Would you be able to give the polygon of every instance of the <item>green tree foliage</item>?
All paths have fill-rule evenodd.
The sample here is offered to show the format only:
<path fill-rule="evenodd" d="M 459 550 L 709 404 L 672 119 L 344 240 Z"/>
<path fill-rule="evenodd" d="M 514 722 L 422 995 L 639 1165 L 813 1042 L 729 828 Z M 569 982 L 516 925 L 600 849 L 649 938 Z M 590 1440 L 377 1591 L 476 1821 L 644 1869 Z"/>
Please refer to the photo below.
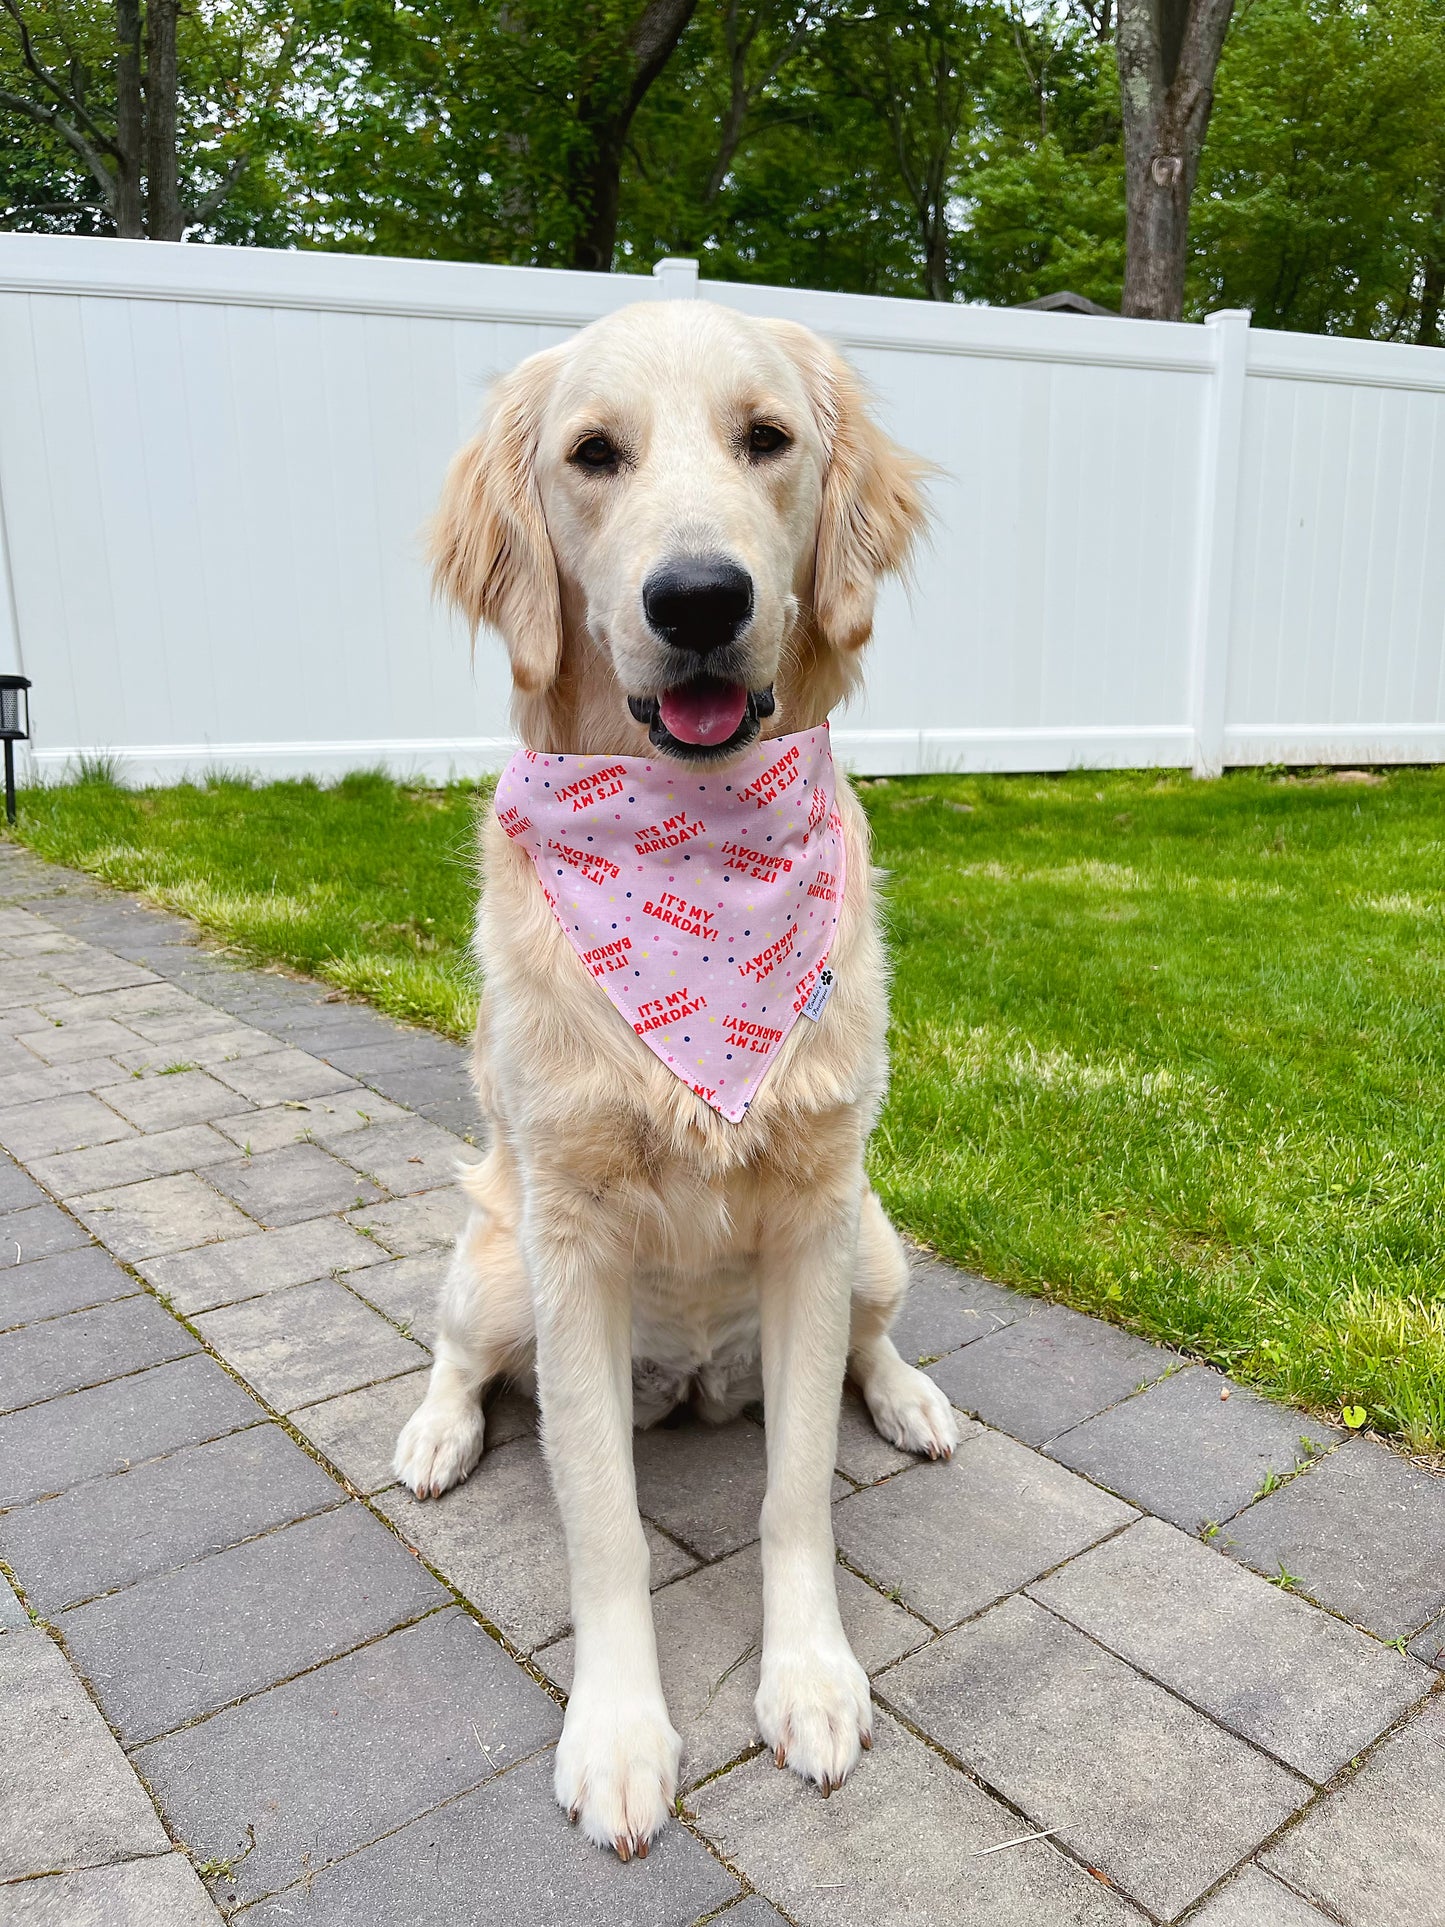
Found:
<path fill-rule="evenodd" d="M 1322 332 L 1439 341 L 1440 274 L 1445 258 L 1445 5 L 1430 0 L 1254 0 L 1236 25 L 1221 67 L 1216 109 L 1194 205 L 1193 309 L 1250 306 L 1258 325 Z"/>
<path fill-rule="evenodd" d="M 118 75 L 125 10 L 111 0 L 0 0 L 0 227 L 64 233 L 113 233 L 117 227 L 117 194 L 127 163 L 139 169 L 143 188 L 146 158 L 127 141 Z M 213 238 L 247 242 L 281 242 L 295 231 L 280 205 L 279 184 L 267 177 L 288 117 L 296 111 L 297 68 L 311 57 L 304 24 L 282 0 L 203 0 L 199 7 L 168 10 L 175 29 L 174 147 L 183 225 Z M 133 0 L 130 10 L 140 50 L 142 92 L 159 105 L 160 88 L 145 71 L 150 9 Z"/>
<path fill-rule="evenodd" d="M 177 138 L 184 198 L 194 211 L 229 180 L 229 191 L 187 231 L 201 238 L 515 263 L 583 265 L 611 246 L 614 266 L 646 269 L 662 253 L 698 255 L 708 276 L 1010 305 L 1069 287 L 1112 307 L 1120 303 L 1124 260 L 1123 161 L 1112 0 L 646 0 L 201 0 L 179 18 Z M 1217 100 L 1192 209 L 1188 312 L 1249 305 L 1260 324 L 1438 341 L 1445 288 L 1445 0 L 1242 0 L 1218 73 Z M 0 0 L 0 226 L 108 233 L 115 226 L 76 148 L 32 110 L 47 103 L 16 42 L 13 7 L 40 22 L 35 44 L 108 129 L 114 120 L 114 0 Z M 676 47 L 644 74 L 652 29 Z"/>

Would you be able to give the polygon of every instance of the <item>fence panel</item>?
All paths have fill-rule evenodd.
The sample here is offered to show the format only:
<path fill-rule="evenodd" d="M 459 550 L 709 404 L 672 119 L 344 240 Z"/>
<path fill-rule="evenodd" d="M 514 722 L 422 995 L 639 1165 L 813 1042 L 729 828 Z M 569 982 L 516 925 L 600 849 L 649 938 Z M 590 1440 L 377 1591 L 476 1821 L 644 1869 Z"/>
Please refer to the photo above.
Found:
<path fill-rule="evenodd" d="M 865 696 L 837 722 L 839 748 L 865 772 L 1438 758 L 1445 754 L 1445 357 L 1437 350 L 1251 332 L 1243 315 L 1195 327 L 707 283 L 681 261 L 642 277 L 16 235 L 0 237 L 0 663 L 34 679 L 35 766 L 56 773 L 83 754 L 113 753 L 132 780 L 172 780 L 216 767 L 324 775 L 372 765 L 435 776 L 497 767 L 510 751 L 507 682 L 501 650 L 483 640 L 473 661 L 458 626 L 432 603 L 419 538 L 450 454 L 475 421 L 487 384 L 525 355 L 631 300 L 704 295 L 745 312 L 800 320 L 833 338 L 870 380 L 892 433 L 935 463 L 935 531 L 910 587 L 885 591 Z"/>

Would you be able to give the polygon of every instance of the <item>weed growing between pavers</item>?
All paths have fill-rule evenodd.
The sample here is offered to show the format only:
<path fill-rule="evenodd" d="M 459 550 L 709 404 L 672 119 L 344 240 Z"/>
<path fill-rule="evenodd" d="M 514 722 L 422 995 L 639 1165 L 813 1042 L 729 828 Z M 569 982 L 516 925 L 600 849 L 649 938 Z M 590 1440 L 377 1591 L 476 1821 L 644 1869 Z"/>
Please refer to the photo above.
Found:
<path fill-rule="evenodd" d="M 884 868 L 895 965 L 892 1092 L 872 1150 L 874 1180 L 896 1220 L 946 1254 L 1215 1361 L 1255 1386 L 1438 1449 L 1445 1444 L 1445 1141 L 1438 1098 L 1445 1047 L 1440 974 L 1445 942 L 1445 771 L 1396 771 L 1375 784 L 1241 772 L 1207 785 L 1170 773 L 894 780 L 860 787 Z M 34 849 L 170 904 L 247 953 L 318 973 L 391 1011 L 464 1036 L 476 1003 L 469 963 L 473 786 L 415 791 L 369 774 L 337 785 L 217 783 L 132 794 L 101 781 L 27 793 L 20 828 Z"/>

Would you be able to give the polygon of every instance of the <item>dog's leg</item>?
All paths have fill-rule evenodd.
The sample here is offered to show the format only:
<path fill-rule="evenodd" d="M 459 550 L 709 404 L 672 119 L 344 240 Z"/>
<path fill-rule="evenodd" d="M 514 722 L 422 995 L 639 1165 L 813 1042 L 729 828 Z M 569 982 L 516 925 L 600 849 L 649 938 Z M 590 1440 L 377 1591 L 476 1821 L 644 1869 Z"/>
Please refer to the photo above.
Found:
<path fill-rule="evenodd" d="M 949 1459 L 957 1441 L 957 1425 L 947 1398 L 925 1374 L 904 1361 L 887 1334 L 908 1288 L 908 1266 L 903 1247 L 871 1187 L 866 1187 L 862 1204 L 857 1269 L 854 1277 L 849 1348 L 849 1370 L 862 1393 L 876 1429 L 889 1443 L 934 1459 Z"/>
<path fill-rule="evenodd" d="M 835 1553 L 830 1514 L 831 1488 L 848 1336 L 850 1289 L 856 1255 L 859 1187 L 853 1183 L 824 1205 L 825 1215 L 780 1204 L 774 1230 L 760 1255 L 759 1279 L 768 1475 L 761 1525 L 764 1590 L 764 1624 L 760 1687 L 754 1704 L 761 1733 L 780 1766 L 786 1763 L 828 1793 L 842 1781 L 871 1739 L 872 1714 L 868 1681 L 843 1632 L 837 1602 Z"/>
<path fill-rule="evenodd" d="M 650 1556 L 638 1511 L 633 1464 L 630 1264 L 632 1233 L 628 1224 L 608 1224 L 605 1206 L 575 1180 L 555 1173 L 534 1176 L 524 1237 L 536 1316 L 538 1389 L 543 1421 L 543 1436 L 567 1543 L 575 1646 L 573 1683 L 555 1761 L 554 1788 L 559 1803 L 595 1844 L 613 1847 L 624 1860 L 643 1853 L 668 1817 L 675 1795 L 682 1744 L 667 1714 L 659 1674 L 649 1592 Z"/>
<path fill-rule="evenodd" d="M 396 1475 L 420 1498 L 435 1497 L 467 1477 L 481 1456 L 485 1434 L 481 1390 L 492 1379 L 525 1371 L 531 1359 L 533 1330 L 531 1302 L 507 1194 L 508 1177 L 495 1154 L 463 1180 L 475 1206 L 457 1242 L 439 1304 L 439 1328 L 426 1397 L 400 1433 L 394 1459 Z"/>

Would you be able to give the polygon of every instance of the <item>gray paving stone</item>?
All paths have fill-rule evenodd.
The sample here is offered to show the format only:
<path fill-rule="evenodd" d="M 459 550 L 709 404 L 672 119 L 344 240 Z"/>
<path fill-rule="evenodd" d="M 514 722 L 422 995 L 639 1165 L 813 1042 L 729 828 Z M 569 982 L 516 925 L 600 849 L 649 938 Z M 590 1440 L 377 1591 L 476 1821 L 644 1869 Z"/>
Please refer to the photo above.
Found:
<path fill-rule="evenodd" d="M 779 1927 L 784 1918 L 761 1896 L 754 1894 L 745 1897 L 721 1914 L 707 1916 L 707 1927 L 743 1927 Z M 703 1927 L 700 1919 L 696 1927 Z"/>
<path fill-rule="evenodd" d="M 1189 1927 L 1330 1927 L 1327 1917 L 1258 1867 L 1252 1865 L 1245 1868 L 1190 1918 Z"/>
<path fill-rule="evenodd" d="M 71 1065 L 49 1067 L 32 1058 L 33 1068 L 27 1068 L 0 1076 L 0 1106 L 9 1109 L 71 1093 L 83 1092 L 113 1083 L 126 1072 L 114 1057 L 107 1056 Z"/>
<path fill-rule="evenodd" d="M 1041 1827 L 1057 1828 L 1062 1841 L 1163 1920 L 1174 1920 L 1309 1798 L 1308 1784 L 1262 1756 L 1038 1606 L 1015 1597 L 903 1662 L 879 1680 L 879 1694 Z"/>
<path fill-rule="evenodd" d="M 208 1173 L 212 1182 L 258 1221 L 275 1229 L 330 1213 L 374 1203 L 384 1194 L 351 1168 L 316 1145 L 303 1143 L 225 1163 Z"/>
<path fill-rule="evenodd" d="M 241 1237 L 255 1230 L 255 1224 L 194 1173 L 188 1172 L 89 1194 L 70 1201 L 75 1214 L 122 1260 L 133 1263 L 229 1238 Z"/>
<path fill-rule="evenodd" d="M 430 1250 L 451 1247 L 465 1224 L 468 1208 L 460 1188 L 449 1187 L 347 1213 L 348 1221 L 369 1231 L 386 1250 L 399 1257 L 418 1256 Z"/>
<path fill-rule="evenodd" d="M 324 1279 L 267 1294 L 197 1316 L 194 1323 L 209 1342 L 275 1410 L 286 1411 L 416 1369 L 427 1363 L 425 1352 L 333 1280 Z"/>
<path fill-rule="evenodd" d="M 1419 1661 L 1445 1671 L 1445 1616 L 1424 1630 L 1410 1645 L 1409 1650 Z"/>
<path fill-rule="evenodd" d="M 889 1334 L 907 1362 L 931 1361 L 1032 1314 L 1039 1304 L 914 1249 L 910 1254 L 910 1284 L 907 1296 Z"/>
<path fill-rule="evenodd" d="M 562 1711 L 470 1616 L 452 1608 L 138 1751 L 134 1762 L 196 1859 L 233 1862 L 234 1875 L 215 1883 L 228 1908 L 317 1874 L 328 1863 L 489 1778 L 557 1737 Z"/>
<path fill-rule="evenodd" d="M 421 1068 L 383 1070 L 368 1068 L 364 1081 L 373 1089 L 394 1101 L 438 1121 L 435 1114 L 437 1107 L 450 1106 L 475 1117 L 477 1108 L 465 1051 L 457 1046 L 455 1064 Z"/>
<path fill-rule="evenodd" d="M 825 1802 L 792 1772 L 777 1772 L 766 1752 L 705 1786 L 692 1800 L 703 1832 L 749 1880 L 769 1894 L 800 1927 L 991 1927 L 1138 1927 L 1138 1915 L 1045 1840 L 994 1853 L 987 1852 L 1032 1830 L 883 1713 L 876 1711 L 873 1747 L 841 1791 Z"/>
<path fill-rule="evenodd" d="M 88 1149 L 33 1161 L 31 1168 L 38 1180 L 59 1197 L 69 1200 L 100 1191 L 219 1164 L 235 1155 L 231 1144 L 204 1124 L 131 1137 Z"/>
<path fill-rule="evenodd" d="M 58 1497 L 19 1508 L 0 1518 L 0 1554 L 20 1579 L 31 1605 L 46 1615 L 107 1590 L 132 1583 L 234 1545 L 268 1528 L 324 1510 L 343 1501 L 343 1490 L 275 1425 L 259 1425 L 74 1487 Z"/>
<path fill-rule="evenodd" d="M 247 1927 L 415 1927 L 419 1927 L 418 1893 L 424 1893 L 426 1927 L 478 1922 L 519 1927 L 575 1927 L 610 1921 L 622 1927 L 682 1927 L 712 1913 L 738 1891 L 738 1882 L 682 1827 L 670 1824 L 653 1845 L 646 1863 L 624 1865 L 570 1830 L 551 1793 L 551 1754 L 529 1762 L 257 1906 L 242 1916 Z"/>
<path fill-rule="evenodd" d="M 136 1268 L 185 1317 L 267 1292 L 366 1267 L 385 1265 L 387 1253 L 336 1217 L 324 1217 L 277 1230 L 260 1231 L 248 1225 L 250 1234 L 181 1253 L 141 1261 Z"/>
<path fill-rule="evenodd" d="M 1178 1363 L 1177 1355 L 1063 1307 L 1048 1306 L 942 1359 L 929 1372 L 955 1405 L 1036 1447 L 1125 1397 Z"/>
<path fill-rule="evenodd" d="M 950 1464 L 921 1466 L 834 1506 L 834 1528 L 839 1547 L 848 1562 L 937 1627 L 947 1627 L 1022 1586 L 1137 1516 L 1131 1509 L 999 1434 L 984 1432 L 965 1441 Z"/>
<path fill-rule="evenodd" d="M 460 1162 L 475 1163 L 475 1154 L 451 1134 L 416 1116 L 373 1125 L 361 1133 L 348 1133 L 337 1140 L 337 1155 L 389 1192 L 401 1197 L 456 1184 Z"/>
<path fill-rule="evenodd" d="M 88 945 L 83 951 L 68 950 L 46 964 L 46 973 L 68 990 L 84 995 L 126 987 L 151 985 L 156 981 L 153 973 L 119 958 L 105 950 Z"/>
<path fill-rule="evenodd" d="M 24 1608 L 9 1582 L 0 1577 L 0 1633 L 29 1628 L 31 1622 Z"/>
<path fill-rule="evenodd" d="M 759 1741 L 753 1706 L 759 1680 L 762 1621 L 762 1576 L 760 1547 L 752 1546 L 657 1590 L 653 1600 L 659 1662 L 670 1715 L 684 1745 L 682 1785 L 693 1785 Z M 838 1597 L 843 1624 L 858 1661 L 870 1675 L 929 1639 L 930 1629 L 843 1568 L 838 1572 Z M 537 1655 L 537 1663 L 563 1690 L 571 1692 L 575 1642 L 569 1637 Z"/>
<path fill-rule="evenodd" d="M 1223 1540 L 1226 1550 L 1269 1575 L 1283 1566 L 1312 1598 L 1387 1639 L 1412 1634 L 1445 1606 L 1445 1478 L 1416 1467 L 1373 1441 L 1355 1439 L 1231 1521 Z"/>
<path fill-rule="evenodd" d="M 193 1355 L 0 1417 L 0 1505 L 16 1505 L 144 1461 L 184 1445 L 201 1442 L 255 1422 L 262 1415 L 254 1400 L 209 1358 Z"/>
<path fill-rule="evenodd" d="M 361 1088 L 338 1095 L 271 1106 L 217 1122 L 217 1128 L 255 1155 L 310 1140 L 337 1152 L 346 1138 L 364 1129 L 375 1120 L 386 1121 L 404 1119 L 410 1114 L 369 1090 Z"/>
<path fill-rule="evenodd" d="M 149 1296 L 137 1296 L 18 1329 L 0 1337 L 0 1411 L 11 1410 L 194 1352 L 198 1347 L 189 1333 Z"/>
<path fill-rule="evenodd" d="M 61 1208 L 47 1201 L 0 1214 L 0 1266 L 18 1264 L 86 1246 L 91 1242 L 89 1233 Z"/>
<path fill-rule="evenodd" d="M 762 1427 L 743 1417 L 723 1426 L 710 1426 L 690 1417 L 677 1426 L 659 1426 L 634 1436 L 634 1460 L 640 1512 L 705 1559 L 717 1558 L 759 1538 L 759 1514 L 766 1488 L 766 1443 Z"/>
<path fill-rule="evenodd" d="M 469 1082 L 458 1078 L 450 1094 L 441 1096 L 419 1097 L 415 1107 L 418 1112 L 471 1147 L 485 1151 L 488 1141 L 487 1128 L 481 1117 L 475 1091 Z"/>
<path fill-rule="evenodd" d="M 487 1447 L 495 1448 L 519 1438 L 535 1439 L 539 1434 L 539 1415 L 533 1391 L 529 1388 L 505 1385 L 485 1398 Z"/>
<path fill-rule="evenodd" d="M 1147 1519 L 1029 1588 L 1030 1595 L 1236 1732 L 1323 1784 L 1428 1691 L 1433 1677 L 1426 1669 L 1240 1567 L 1218 1553 L 1157 1520 Z"/>
<path fill-rule="evenodd" d="M 54 1065 L 110 1055 L 116 1052 L 134 1048 L 139 1041 L 137 1033 L 109 1019 L 52 1024 L 44 1029 L 22 1034 L 19 1039 L 43 1062 Z"/>
<path fill-rule="evenodd" d="M 419 1502 L 400 1486 L 382 1494 L 375 1503 L 410 1543 L 522 1651 L 530 1651 L 565 1632 L 571 1619 L 563 1532 L 539 1444 L 524 1439 L 485 1455 L 467 1481 L 434 1501 Z M 695 1561 L 660 1533 L 648 1531 L 654 1589 L 690 1570 Z"/>
<path fill-rule="evenodd" d="M 1328 1908 L 1350 1927 L 1445 1927 L 1445 1700 L 1437 1698 L 1399 1732 L 1377 1747 L 1353 1777 L 1313 1807 L 1285 1837 L 1262 1856 L 1265 1864 L 1295 1888 Z"/>
<path fill-rule="evenodd" d="M 89 993 L 85 997 L 85 1007 L 91 1015 L 113 1017 L 133 1029 L 138 1018 L 161 1018 L 203 1012 L 210 1018 L 210 1010 L 175 985 L 157 978 L 145 984 Z"/>
<path fill-rule="evenodd" d="M 1189 1531 L 1228 1519 L 1251 1501 L 1270 1474 L 1290 1474 L 1311 1455 L 1303 1440 L 1321 1451 L 1344 1435 L 1333 1427 L 1256 1396 L 1209 1369 L 1195 1368 L 1175 1374 L 1053 1441 L 1048 1453 L 1144 1508 Z"/>
<path fill-rule="evenodd" d="M 360 1492 L 374 1493 L 396 1482 L 392 1461 L 399 1430 L 421 1402 L 429 1373 L 424 1370 L 295 1410 L 291 1420 Z M 494 1443 L 488 1427 L 487 1443 Z"/>
<path fill-rule="evenodd" d="M 166 1851 L 170 1845 L 153 1807 L 101 1717 L 53 1641 L 40 1630 L 20 1630 L 0 1639 L 0 1804 L 6 1822 L 0 1830 L 0 1880 Z"/>
<path fill-rule="evenodd" d="M 407 1032 L 394 1029 L 385 1039 L 373 1038 L 367 1042 L 330 1044 L 325 1048 L 328 1059 L 352 1075 L 368 1081 L 376 1074 L 452 1069 L 464 1055 L 462 1047 L 442 1037 L 422 1031 Z"/>
<path fill-rule="evenodd" d="M 108 1716 L 128 1746 L 148 1741 L 194 1718 L 338 1655 L 448 1600 L 441 1586 L 355 1501 L 61 1614 L 59 1624 L 75 1662 L 94 1686 Z"/>
<path fill-rule="evenodd" d="M 194 1063 L 189 1053 L 196 1042 L 221 1030 L 232 1028 L 229 1015 L 197 1000 L 185 999 L 183 1009 L 164 1012 L 155 1016 L 128 1016 L 123 1020 L 142 1037 L 154 1055 L 168 1061 L 161 1064 L 162 1069 Z"/>
<path fill-rule="evenodd" d="M 0 1112 L 0 1142 L 15 1157 L 30 1163 L 36 1159 L 135 1136 L 134 1127 L 106 1103 L 87 1093 L 70 1093 Z"/>
<path fill-rule="evenodd" d="M 423 1342 L 429 1342 L 436 1330 L 439 1295 L 452 1255 L 445 1249 L 435 1249 L 419 1256 L 375 1264 L 364 1276 L 347 1280 L 353 1289 L 393 1320 L 407 1328 Z M 372 1244 L 372 1256 L 382 1258 L 385 1254 Z"/>
<path fill-rule="evenodd" d="M 100 1247 L 89 1245 L 17 1265 L 0 1266 L 0 1329 L 41 1320 L 134 1294 L 139 1286 Z"/>
<path fill-rule="evenodd" d="M 33 1053 L 15 1039 L 9 1032 L 0 1033 L 0 1076 L 24 1075 L 38 1062 Z"/>
<path fill-rule="evenodd" d="M 196 1070 L 128 1080 L 99 1094 L 107 1105 L 144 1131 L 167 1130 L 250 1112 L 250 1102 L 203 1070 Z"/>
<path fill-rule="evenodd" d="M 39 1188 L 9 1157 L 0 1155 L 0 1213 L 8 1213 L 45 1201 Z"/>
<path fill-rule="evenodd" d="M 184 1060 L 213 1074 L 220 1067 L 274 1054 L 274 1041 L 258 1030 L 230 1021 L 224 1027 L 200 1031 L 186 1040 L 183 1053 Z M 177 1047 L 150 1043 L 142 1054 L 143 1062 L 139 1067 L 161 1072 L 178 1057 Z"/>
<path fill-rule="evenodd" d="M 0 1897 L 0 1915 L 5 1927 L 219 1927 L 221 1917 L 184 1854 L 172 1852 L 123 1865 L 58 1874 L 8 1889 Z"/>
<path fill-rule="evenodd" d="M 303 1100 L 354 1088 L 354 1079 L 302 1051 L 282 1049 L 210 1066 L 221 1080 L 258 1105 L 275 1105 L 291 1100 Z"/>

